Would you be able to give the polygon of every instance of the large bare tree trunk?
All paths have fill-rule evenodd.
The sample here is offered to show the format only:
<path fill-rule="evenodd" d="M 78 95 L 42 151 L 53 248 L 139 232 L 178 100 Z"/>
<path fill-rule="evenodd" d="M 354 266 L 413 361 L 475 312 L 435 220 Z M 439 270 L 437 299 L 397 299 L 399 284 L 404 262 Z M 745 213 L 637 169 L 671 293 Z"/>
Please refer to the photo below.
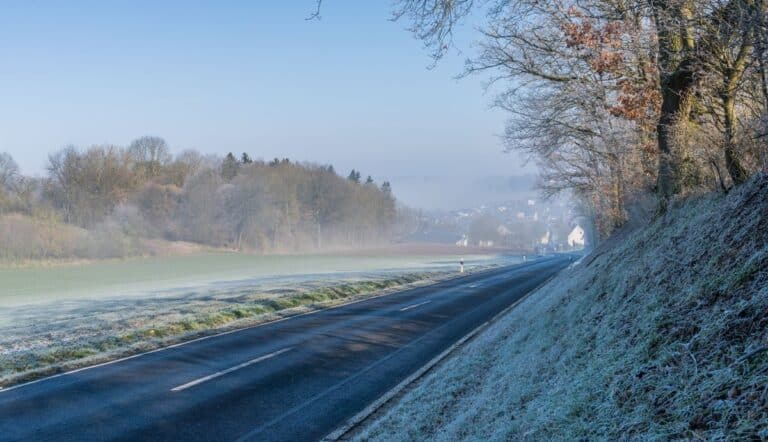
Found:
<path fill-rule="evenodd" d="M 612 154 L 610 157 L 610 171 L 612 184 L 611 195 L 612 214 L 611 215 L 611 228 L 613 229 L 621 227 L 627 220 L 624 201 L 624 172 L 618 155 Z"/>
<path fill-rule="evenodd" d="M 678 122 L 688 118 L 690 110 L 690 97 L 693 85 L 693 74 L 688 67 L 689 63 L 683 62 L 676 71 L 668 75 L 662 75 L 661 81 L 662 93 L 662 104 L 659 121 L 657 127 L 657 136 L 659 151 L 659 167 L 657 181 L 657 191 L 662 203 L 661 209 L 665 209 L 668 198 L 681 191 L 681 152 L 677 152 L 674 143 L 674 130 Z"/>
<path fill-rule="evenodd" d="M 693 61 L 696 45 L 692 24 L 693 6 L 691 1 L 676 2 L 675 0 L 652 0 L 652 4 L 659 47 L 658 59 L 662 102 L 657 129 L 657 136 L 659 151 L 659 166 L 657 180 L 657 192 L 660 202 L 660 210 L 664 211 L 670 198 L 681 191 L 682 163 L 686 151 L 675 145 L 675 126 L 689 118 L 691 103 L 691 95 L 694 84 Z"/>
<path fill-rule="evenodd" d="M 768 74 L 766 71 L 766 53 L 768 50 L 768 31 L 766 30 L 765 17 L 766 12 L 764 0 L 756 0 L 755 5 L 755 29 L 754 33 L 755 51 L 755 55 L 758 65 L 758 71 L 762 95 L 763 112 L 768 116 Z M 764 135 L 768 132 L 764 129 Z"/>
<path fill-rule="evenodd" d="M 731 93 L 722 97 L 722 102 L 724 115 L 725 129 L 725 146 L 724 150 L 726 166 L 734 185 L 738 185 L 744 183 L 747 179 L 748 174 L 742 165 L 736 151 L 735 134 L 736 119 L 735 108 L 735 100 Z"/>

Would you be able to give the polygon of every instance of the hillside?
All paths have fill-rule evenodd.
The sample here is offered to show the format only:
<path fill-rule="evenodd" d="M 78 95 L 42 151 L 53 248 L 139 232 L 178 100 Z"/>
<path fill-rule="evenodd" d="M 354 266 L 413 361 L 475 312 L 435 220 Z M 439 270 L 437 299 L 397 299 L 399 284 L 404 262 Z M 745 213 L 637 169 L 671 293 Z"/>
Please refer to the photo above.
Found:
<path fill-rule="evenodd" d="M 668 213 L 647 226 L 613 239 L 539 290 L 419 382 L 356 437 L 365 440 L 444 440 L 477 439 L 504 440 L 573 440 L 768 439 L 768 245 L 768 176 L 763 174 L 728 194 L 711 194 L 674 205 Z"/>
<path fill-rule="evenodd" d="M 354 168 L 348 177 L 337 174 L 332 166 L 276 159 L 272 161 L 254 160 L 245 152 L 238 160 L 231 152 L 222 158 L 188 149 L 174 156 L 163 138 L 149 136 L 137 139 L 128 146 L 97 145 L 86 148 L 68 147 L 49 155 L 45 177 L 23 176 L 10 154 L 0 152 L 0 264 L 15 264 L 38 261 L 67 261 L 177 254 L 190 249 L 224 249 L 266 254 L 312 252 L 386 244 L 409 230 L 412 217 L 396 204 L 395 196 L 388 180 L 377 184 L 371 176 L 365 178 Z"/>

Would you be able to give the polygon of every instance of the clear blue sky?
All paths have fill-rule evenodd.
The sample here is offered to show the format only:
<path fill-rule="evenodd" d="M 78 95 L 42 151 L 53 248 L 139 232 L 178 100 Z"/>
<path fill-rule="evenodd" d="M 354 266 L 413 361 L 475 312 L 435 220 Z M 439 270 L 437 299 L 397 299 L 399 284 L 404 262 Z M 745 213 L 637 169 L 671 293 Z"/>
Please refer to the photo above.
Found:
<path fill-rule="evenodd" d="M 70 144 L 81 146 L 104 143 L 127 144 L 139 135 L 162 135 L 176 152 L 191 147 L 207 153 L 248 152 L 256 158 L 289 157 L 294 159 L 334 164 L 341 173 L 355 167 L 379 180 L 390 179 L 404 202 L 430 207 L 430 195 L 420 195 L 413 177 L 434 177 L 461 186 L 488 175 L 519 175 L 522 161 L 503 153 L 496 134 L 503 132 L 504 114 L 488 108 L 492 97 L 485 95 L 479 78 L 455 80 L 466 55 L 453 54 L 430 71 L 428 53 L 404 28 L 406 24 L 389 22 L 391 4 L 387 1 L 325 0 L 320 21 L 306 21 L 315 0 L 241 2 L 151 1 L 116 2 L 106 1 L 42 2 L 44 1 L 4 1 L 0 16 L 0 151 L 10 152 L 27 174 L 42 174 L 48 153 Z"/>

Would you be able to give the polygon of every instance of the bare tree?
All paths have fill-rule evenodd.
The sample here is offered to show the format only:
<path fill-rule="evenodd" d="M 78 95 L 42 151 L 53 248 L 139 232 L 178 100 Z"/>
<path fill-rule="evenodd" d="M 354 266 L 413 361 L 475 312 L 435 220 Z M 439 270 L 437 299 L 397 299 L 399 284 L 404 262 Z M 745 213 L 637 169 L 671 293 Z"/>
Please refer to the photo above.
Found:
<path fill-rule="evenodd" d="M 751 140 L 765 135 L 768 119 L 768 85 L 764 61 L 768 39 L 763 0 L 653 0 L 649 3 L 636 0 L 496 0 L 488 2 L 441 0 L 400 0 L 396 5 L 395 18 L 410 20 L 410 29 L 430 50 L 435 61 L 450 49 L 455 29 L 475 10 L 486 20 L 480 29 L 479 53 L 469 60 L 466 73 L 490 73 L 491 83 L 502 89 L 497 104 L 511 115 L 505 138 L 509 149 L 522 149 L 543 167 L 542 186 L 547 193 L 573 189 L 607 222 L 602 223 L 604 232 L 621 223 L 627 196 L 655 189 L 662 211 L 671 197 L 697 187 L 725 186 L 721 168 L 735 185 L 744 182 L 756 168 L 747 165 L 746 153 L 751 150 L 764 164 L 768 155 Z M 758 83 L 762 100 L 749 90 Z M 761 133 L 750 128 L 762 126 Z M 749 66 L 756 59 L 757 69 Z"/>
<path fill-rule="evenodd" d="M 530 0 L 497 0 L 486 11 L 487 22 L 482 29 L 479 54 L 470 60 L 465 74 L 486 73 L 502 92 L 495 103 L 510 114 L 504 141 L 509 149 L 522 150 L 542 167 L 542 188 L 550 194 L 570 189 L 599 208 L 594 212 L 604 215 L 603 232 L 607 233 L 626 220 L 625 202 L 628 184 L 647 189 L 649 180 L 655 177 L 656 145 L 650 141 L 654 135 L 658 109 L 652 36 L 639 4 L 631 1 L 543 2 Z M 463 2 L 413 0 L 399 2 L 396 18 L 410 18 L 413 30 L 432 50 L 432 56 L 439 59 L 450 46 L 453 30 L 477 3 L 469 1 Z"/>
<path fill-rule="evenodd" d="M 46 183 L 46 192 L 53 205 L 62 211 L 65 221 L 87 227 L 91 227 L 108 216 L 116 205 L 126 201 L 139 185 L 139 181 L 130 166 L 129 157 L 121 147 L 106 145 L 108 146 L 94 146 L 82 152 L 71 146 L 49 156 L 49 177 Z"/>
<path fill-rule="evenodd" d="M 139 167 L 143 168 L 150 179 L 155 177 L 159 174 L 161 167 L 169 163 L 171 159 L 171 155 L 167 143 L 163 138 L 155 136 L 143 136 L 133 141 L 129 147 L 129 153 Z"/>
<path fill-rule="evenodd" d="M 10 154 L 4 152 L 0 152 L 0 190 L 4 190 L 9 191 L 13 189 L 19 177 L 19 167 Z"/>

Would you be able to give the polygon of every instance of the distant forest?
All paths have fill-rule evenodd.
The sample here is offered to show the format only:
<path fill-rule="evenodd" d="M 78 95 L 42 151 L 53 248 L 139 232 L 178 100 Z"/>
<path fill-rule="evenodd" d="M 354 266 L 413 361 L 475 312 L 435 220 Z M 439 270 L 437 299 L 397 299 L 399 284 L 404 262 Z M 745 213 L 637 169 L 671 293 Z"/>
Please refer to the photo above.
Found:
<path fill-rule="evenodd" d="M 231 153 L 222 158 L 188 150 L 173 156 L 163 138 L 147 136 L 137 139 L 127 147 L 103 145 L 83 149 L 67 147 L 49 156 L 46 175 L 40 179 L 23 176 L 11 155 L 0 153 L 0 260 L 15 260 L 82 258 L 105 258 L 168 252 L 181 241 L 210 247 L 259 252 L 293 252 L 378 243 L 390 240 L 396 234 L 399 212 L 389 182 L 378 184 L 354 170 L 346 177 L 338 175 L 332 166 L 292 162 L 285 158 L 267 162 L 253 159 L 246 153 L 236 156 Z"/>

